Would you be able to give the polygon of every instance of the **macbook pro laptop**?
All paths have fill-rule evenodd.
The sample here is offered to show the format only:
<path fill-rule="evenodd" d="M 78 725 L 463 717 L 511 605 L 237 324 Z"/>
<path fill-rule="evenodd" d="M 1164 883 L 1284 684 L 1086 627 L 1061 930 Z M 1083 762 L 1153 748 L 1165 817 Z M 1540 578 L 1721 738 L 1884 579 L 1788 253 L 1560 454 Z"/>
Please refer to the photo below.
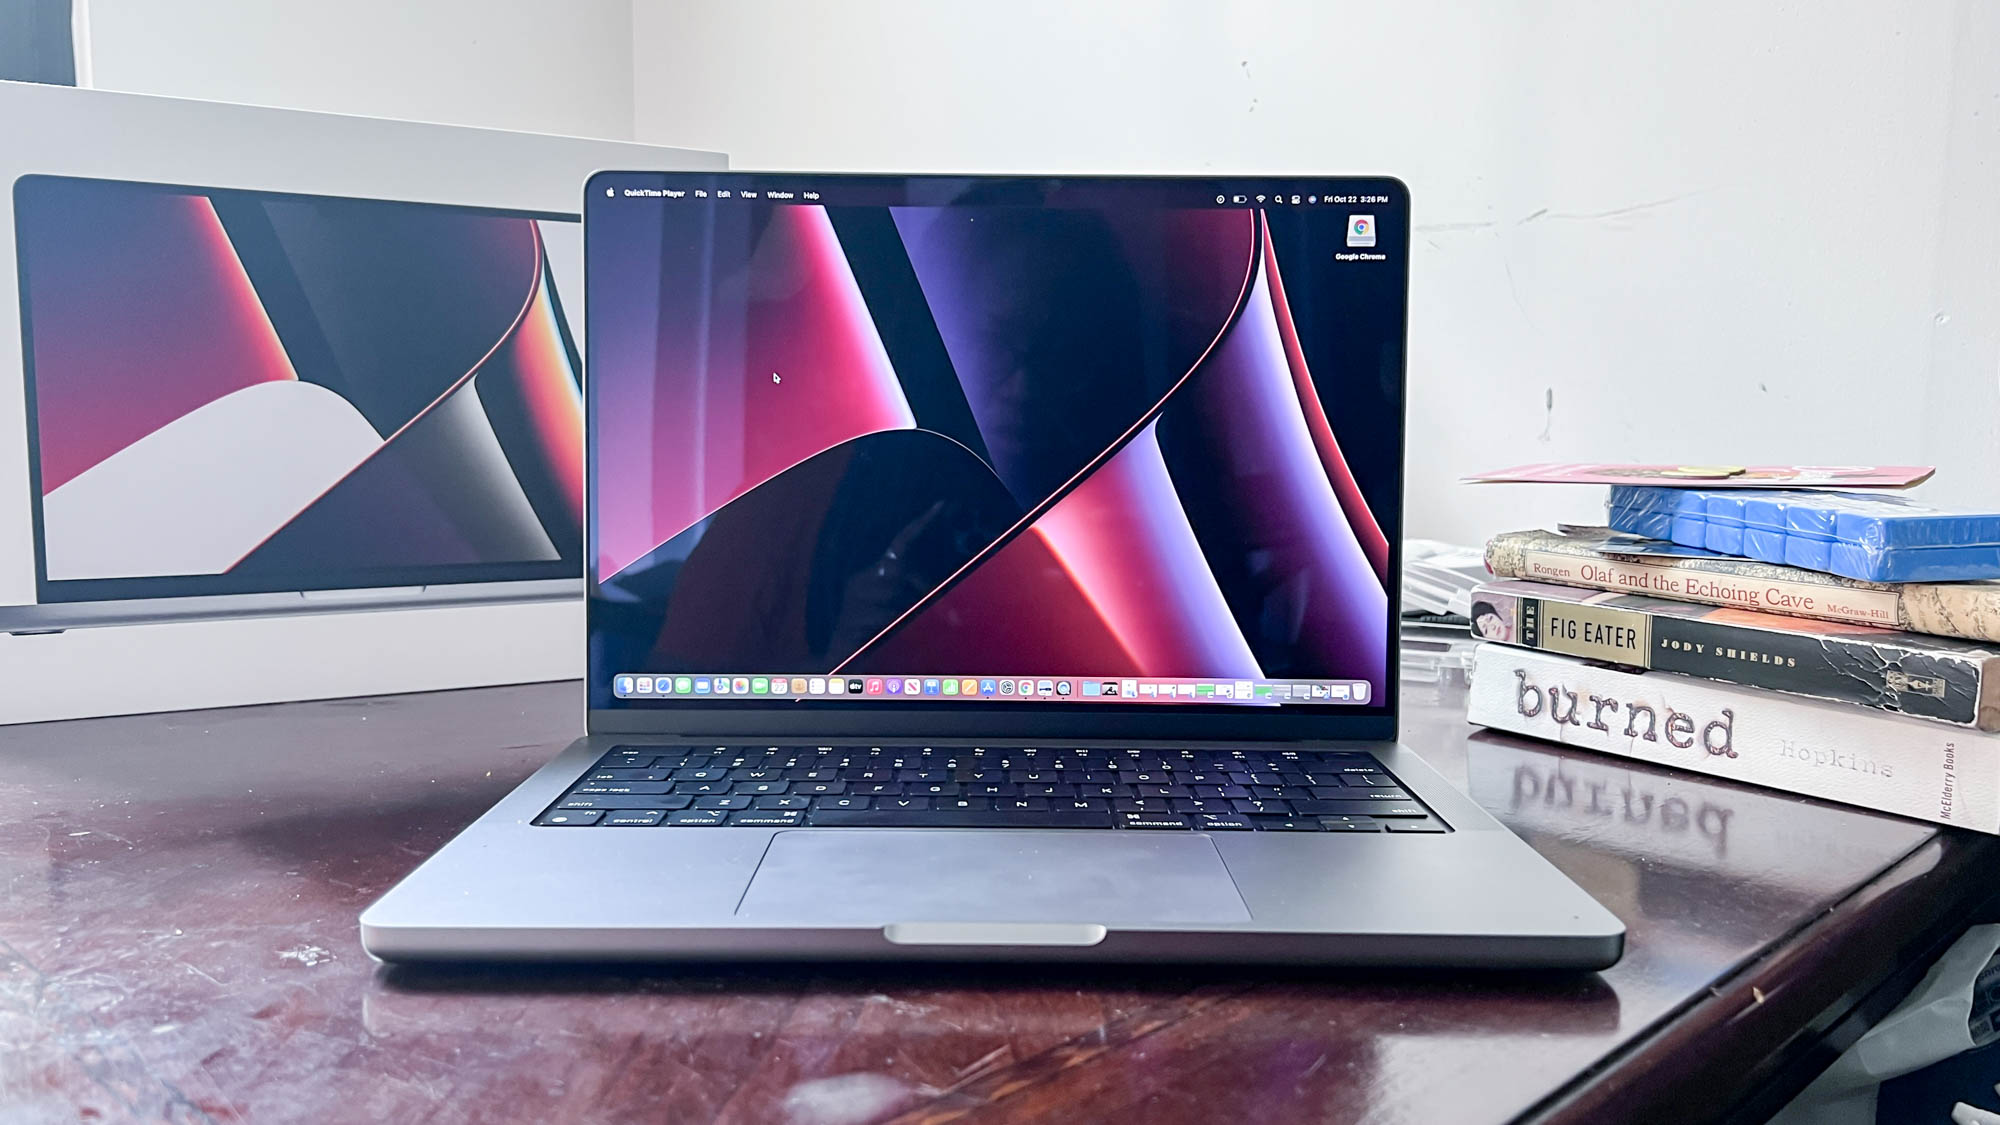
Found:
<path fill-rule="evenodd" d="M 588 732 L 363 913 L 363 944 L 379 959 L 1040 958 L 1597 968 L 1620 957 L 1622 924 L 1408 750 L 1397 745 L 1396 651 L 1409 226 L 1406 188 L 1394 179 L 797 175 L 603 172 L 585 188 Z"/>
<path fill-rule="evenodd" d="M 557 283 L 581 271 L 577 215 L 68 176 L 26 175 L 11 185 L 25 380 L 35 602 L 0 607 L 0 631 L 32 633 L 101 625 L 571 598 L 582 587 L 581 371 Z"/>

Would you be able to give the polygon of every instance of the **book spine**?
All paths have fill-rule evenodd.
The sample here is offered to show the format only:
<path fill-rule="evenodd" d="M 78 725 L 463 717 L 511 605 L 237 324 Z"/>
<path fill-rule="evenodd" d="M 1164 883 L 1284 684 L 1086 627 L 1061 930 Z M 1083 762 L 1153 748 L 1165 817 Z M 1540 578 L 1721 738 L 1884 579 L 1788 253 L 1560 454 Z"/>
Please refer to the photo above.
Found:
<path fill-rule="evenodd" d="M 1904 642 L 1893 634 L 1862 636 L 1756 627 L 1652 612 L 1640 608 L 1534 596 L 1517 589 L 1484 585 L 1473 592 L 1475 602 L 1511 607 L 1515 625 L 1511 643 L 1557 653 L 1807 696 L 1986 730 L 2000 726 L 2000 712 L 1985 706 L 1988 655 L 1951 653 Z"/>
<path fill-rule="evenodd" d="M 1659 672 L 1634 672 L 1522 648 L 1487 643 L 1476 650 L 1467 717 L 1475 724 L 1586 749 L 1677 767 L 1751 784 L 1938 823 L 2000 834 L 2000 736 L 1959 730 L 1858 709 Z"/>
<path fill-rule="evenodd" d="M 1892 628 L 1903 627 L 1898 591 L 1847 586 L 1819 581 L 1811 573 L 1753 563 L 1758 573 L 1731 573 L 1722 569 L 1695 569 L 1667 562 L 1643 561 L 1636 557 L 1608 557 L 1587 548 L 1566 548 L 1560 538 L 1526 534 L 1498 536 L 1488 544 L 1487 564 L 1494 575 L 1646 595 L 1697 603 Z"/>
<path fill-rule="evenodd" d="M 2000 583 L 1981 582 L 1977 583 L 1928 583 L 1907 585 L 1901 588 L 1903 627 L 1912 631 L 2000 643 Z"/>

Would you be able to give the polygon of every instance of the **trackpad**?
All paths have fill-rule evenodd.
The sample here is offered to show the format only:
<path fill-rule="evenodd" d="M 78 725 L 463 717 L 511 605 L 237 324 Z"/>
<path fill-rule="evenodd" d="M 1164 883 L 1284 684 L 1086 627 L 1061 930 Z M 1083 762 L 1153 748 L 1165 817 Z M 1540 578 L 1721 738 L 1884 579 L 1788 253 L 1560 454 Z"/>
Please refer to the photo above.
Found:
<path fill-rule="evenodd" d="M 885 925 L 916 922 L 1015 922 L 1099 924 L 1220 923 L 1247 921 L 1251 917 L 1211 840 L 1203 836 L 1114 831 L 1092 832 L 843 829 L 777 833 L 738 908 L 739 918 L 808 924 Z"/>

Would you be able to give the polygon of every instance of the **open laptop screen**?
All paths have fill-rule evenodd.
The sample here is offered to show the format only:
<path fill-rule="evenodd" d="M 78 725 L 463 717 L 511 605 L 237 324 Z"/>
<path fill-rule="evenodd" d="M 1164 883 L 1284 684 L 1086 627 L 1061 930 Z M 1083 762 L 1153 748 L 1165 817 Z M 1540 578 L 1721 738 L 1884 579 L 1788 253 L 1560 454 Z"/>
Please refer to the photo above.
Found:
<path fill-rule="evenodd" d="M 555 288 L 557 247 L 579 250 L 576 217 L 428 204 L 33 175 L 13 184 L 25 358 L 39 597 L 43 603 L 568 578 L 581 572 L 582 410 L 577 360 Z"/>
<path fill-rule="evenodd" d="M 1386 180 L 816 176 L 600 173 L 586 191 L 591 707 L 610 708 L 789 701 L 825 707 L 1047 703 L 1095 707 L 1387 707 L 1392 658 L 1407 277 L 1407 203 L 1401 184 Z"/>

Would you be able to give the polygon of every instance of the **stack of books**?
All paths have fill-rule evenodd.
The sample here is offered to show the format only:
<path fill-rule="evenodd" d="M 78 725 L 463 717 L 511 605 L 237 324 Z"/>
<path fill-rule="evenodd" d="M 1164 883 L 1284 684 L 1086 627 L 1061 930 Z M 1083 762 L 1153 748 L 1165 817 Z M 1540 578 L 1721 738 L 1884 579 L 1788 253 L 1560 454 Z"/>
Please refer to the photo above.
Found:
<path fill-rule="evenodd" d="M 1676 545 L 1665 535 L 1646 539 L 1610 527 L 1569 527 L 1497 535 L 1485 548 L 1492 578 L 1471 594 L 1471 630 L 1481 639 L 1470 680 L 1469 720 L 1483 726 L 1948 825 L 2000 834 L 2000 581 L 1883 582 Z"/>

